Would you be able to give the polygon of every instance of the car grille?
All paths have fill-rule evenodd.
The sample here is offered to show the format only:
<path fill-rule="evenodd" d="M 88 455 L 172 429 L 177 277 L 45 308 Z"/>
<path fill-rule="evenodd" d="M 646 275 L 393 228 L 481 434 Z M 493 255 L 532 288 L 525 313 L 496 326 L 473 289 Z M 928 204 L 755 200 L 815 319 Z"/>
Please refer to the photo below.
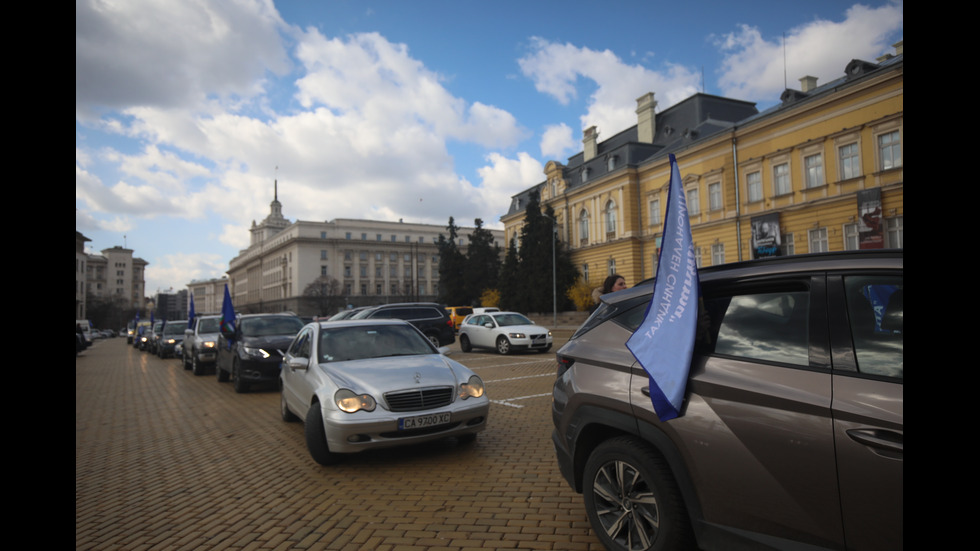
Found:
<path fill-rule="evenodd" d="M 398 412 L 423 410 L 436 408 L 448 405 L 452 402 L 454 392 L 452 387 L 441 387 L 388 393 L 384 395 L 386 401 L 391 411 Z"/>

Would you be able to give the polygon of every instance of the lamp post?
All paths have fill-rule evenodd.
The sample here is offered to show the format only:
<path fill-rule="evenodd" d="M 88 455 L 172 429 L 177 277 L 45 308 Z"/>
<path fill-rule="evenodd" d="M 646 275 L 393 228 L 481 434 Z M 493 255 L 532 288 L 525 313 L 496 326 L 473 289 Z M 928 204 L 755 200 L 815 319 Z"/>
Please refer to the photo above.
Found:
<path fill-rule="evenodd" d="M 557 298 L 556 275 L 556 242 L 557 221 L 543 212 L 542 215 L 552 221 L 552 230 L 551 234 L 552 240 L 552 272 L 553 294 L 553 329 L 557 329 Z"/>

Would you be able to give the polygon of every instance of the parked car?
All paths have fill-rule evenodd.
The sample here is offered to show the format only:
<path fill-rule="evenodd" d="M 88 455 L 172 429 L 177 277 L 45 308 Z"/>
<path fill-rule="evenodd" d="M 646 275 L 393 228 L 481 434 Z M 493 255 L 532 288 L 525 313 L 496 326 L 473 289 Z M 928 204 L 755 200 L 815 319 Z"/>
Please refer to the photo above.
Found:
<path fill-rule="evenodd" d="M 160 320 L 155 322 L 145 330 L 139 346 L 139 350 L 148 352 L 152 354 L 156 354 L 156 345 L 163 327 L 164 321 Z"/>
<path fill-rule="evenodd" d="M 175 320 L 173 321 L 167 321 L 164 325 L 156 345 L 156 353 L 161 359 L 176 355 L 176 348 L 184 339 L 184 334 L 187 324 L 187 320 Z"/>
<path fill-rule="evenodd" d="M 661 423 L 650 401 L 649 378 L 624 344 L 644 319 L 654 287 L 649 283 L 602 297 L 600 307 L 557 353 L 559 367 L 553 393 L 553 440 L 561 473 L 574 490 L 582 493 L 592 528 L 608 549 L 682 549 L 694 544 L 707 549 L 764 548 L 902 549 L 903 545 L 903 254 L 900 250 L 791 256 L 710 267 L 700 270 L 702 297 L 695 351 L 680 417 Z"/>
<path fill-rule="evenodd" d="M 183 346 L 184 352 L 182 357 L 184 369 L 190 369 L 195 376 L 203 375 L 213 367 L 216 361 L 218 336 L 221 315 L 198 316 L 193 319 L 192 326 L 185 329 Z"/>
<path fill-rule="evenodd" d="M 407 321 L 420 330 L 432 343 L 436 347 L 447 346 L 455 342 L 455 333 L 453 323 L 444 307 L 437 304 L 420 302 L 421 303 L 400 303 L 388 304 L 366 308 L 349 319 L 399 319 Z"/>
<path fill-rule="evenodd" d="M 401 320 L 370 319 L 315 323 L 305 326 L 289 346 L 281 373 L 281 415 L 286 422 L 304 419 L 307 445 L 314 460 L 323 465 L 335 463 L 345 454 L 387 447 L 413 444 L 449 437 L 470 441 L 486 427 L 489 404 L 482 380 L 466 367 L 446 357 L 447 349 L 436 349 L 417 328 Z"/>
<path fill-rule="evenodd" d="M 360 312 L 369 307 L 359 307 L 355 308 L 347 309 L 342 310 L 330 317 L 328 321 L 336 321 L 341 320 L 348 319 Z"/>
<path fill-rule="evenodd" d="M 458 306 L 456 307 L 445 307 L 448 313 L 453 322 L 455 331 L 458 331 L 463 320 L 467 316 L 473 313 L 473 308 L 469 306 Z"/>
<path fill-rule="evenodd" d="M 282 353 L 289 345 L 293 338 L 304 325 L 300 318 L 291 314 L 251 314 L 238 316 L 234 332 L 226 332 L 225 327 L 221 329 L 217 346 L 216 371 L 218 382 L 227 382 L 230 378 L 237 393 L 247 392 L 251 385 L 259 383 L 274 383 L 278 380 Z"/>
<path fill-rule="evenodd" d="M 514 312 L 493 312 L 485 314 L 474 314 L 468 317 L 460 328 L 459 335 L 460 346 L 463 352 L 469 352 L 474 348 L 485 348 L 494 349 L 499 353 L 505 355 L 517 350 L 536 350 L 540 352 L 548 352 L 552 347 L 552 335 L 550 330 L 536 325 L 524 315 Z"/>

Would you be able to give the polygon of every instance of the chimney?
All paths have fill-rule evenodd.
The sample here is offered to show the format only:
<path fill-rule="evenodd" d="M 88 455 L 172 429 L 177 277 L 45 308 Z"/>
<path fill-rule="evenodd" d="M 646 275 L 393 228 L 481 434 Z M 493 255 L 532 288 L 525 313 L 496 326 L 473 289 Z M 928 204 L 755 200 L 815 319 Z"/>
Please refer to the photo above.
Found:
<path fill-rule="evenodd" d="M 584 161 L 589 161 L 597 155 L 597 140 L 598 132 L 595 126 L 592 126 L 584 130 L 583 145 L 584 143 Z"/>
<path fill-rule="evenodd" d="M 799 79 L 801 83 L 801 90 L 804 92 L 809 92 L 817 87 L 817 77 L 811 76 L 805 76 Z"/>
<path fill-rule="evenodd" d="M 637 130 L 638 136 L 637 138 L 638 142 L 652 144 L 656 130 L 655 115 L 655 108 L 658 103 L 654 100 L 654 92 L 650 92 L 636 99 L 637 105 L 636 111 L 638 119 Z"/>

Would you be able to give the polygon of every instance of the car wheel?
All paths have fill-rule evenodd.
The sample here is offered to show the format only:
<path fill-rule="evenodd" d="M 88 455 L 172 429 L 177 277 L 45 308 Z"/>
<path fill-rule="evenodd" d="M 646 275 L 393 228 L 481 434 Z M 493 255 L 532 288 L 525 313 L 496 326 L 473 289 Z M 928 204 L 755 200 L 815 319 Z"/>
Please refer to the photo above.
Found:
<path fill-rule="evenodd" d="M 196 353 L 192 353 L 190 362 L 191 366 L 192 373 L 196 376 L 201 376 L 205 374 L 205 370 L 201 364 L 198 360 Z"/>
<path fill-rule="evenodd" d="M 189 361 L 188 360 L 187 354 L 182 354 L 181 357 L 181 361 L 182 365 L 185 370 L 191 370 L 193 366 L 191 362 Z"/>
<path fill-rule="evenodd" d="M 441 345 L 438 337 L 439 336 L 430 334 L 431 335 L 427 335 L 428 340 L 431 342 L 434 347 L 439 348 Z"/>
<path fill-rule="evenodd" d="M 318 464 L 326 466 L 337 463 L 340 459 L 337 454 L 331 453 L 327 443 L 320 404 L 315 401 L 311 406 L 307 414 L 305 422 L 305 435 L 308 449 L 312 457 Z"/>
<path fill-rule="evenodd" d="M 471 344 L 467 335 L 464 334 L 459 336 L 460 345 L 462 352 L 466 353 L 471 352 L 472 348 Z"/>
<path fill-rule="evenodd" d="M 504 336 L 499 336 L 496 342 L 496 348 L 499 354 L 503 355 L 507 355 L 511 350 L 511 346 L 509 340 Z"/>
<path fill-rule="evenodd" d="M 586 511 L 593 528 L 607 549 L 625 551 L 687 549 L 693 547 L 693 538 L 686 512 L 679 490 L 664 460 L 649 445 L 636 438 L 627 436 L 612 439 L 602 444 L 593 451 L 585 467 L 583 492 Z"/>
<path fill-rule="evenodd" d="M 229 380 L 229 376 L 228 372 L 223 370 L 220 366 L 216 365 L 216 374 L 218 382 L 226 382 Z"/>
<path fill-rule="evenodd" d="M 248 391 L 249 387 L 248 383 L 242 381 L 239 363 L 236 358 L 233 363 L 232 374 L 232 379 L 233 387 L 236 393 L 244 393 Z"/>
<path fill-rule="evenodd" d="M 279 384 L 280 388 L 280 393 L 281 397 L 280 402 L 280 411 L 282 420 L 286 422 L 295 422 L 300 419 L 287 407 L 283 386 L 281 380 Z"/>

